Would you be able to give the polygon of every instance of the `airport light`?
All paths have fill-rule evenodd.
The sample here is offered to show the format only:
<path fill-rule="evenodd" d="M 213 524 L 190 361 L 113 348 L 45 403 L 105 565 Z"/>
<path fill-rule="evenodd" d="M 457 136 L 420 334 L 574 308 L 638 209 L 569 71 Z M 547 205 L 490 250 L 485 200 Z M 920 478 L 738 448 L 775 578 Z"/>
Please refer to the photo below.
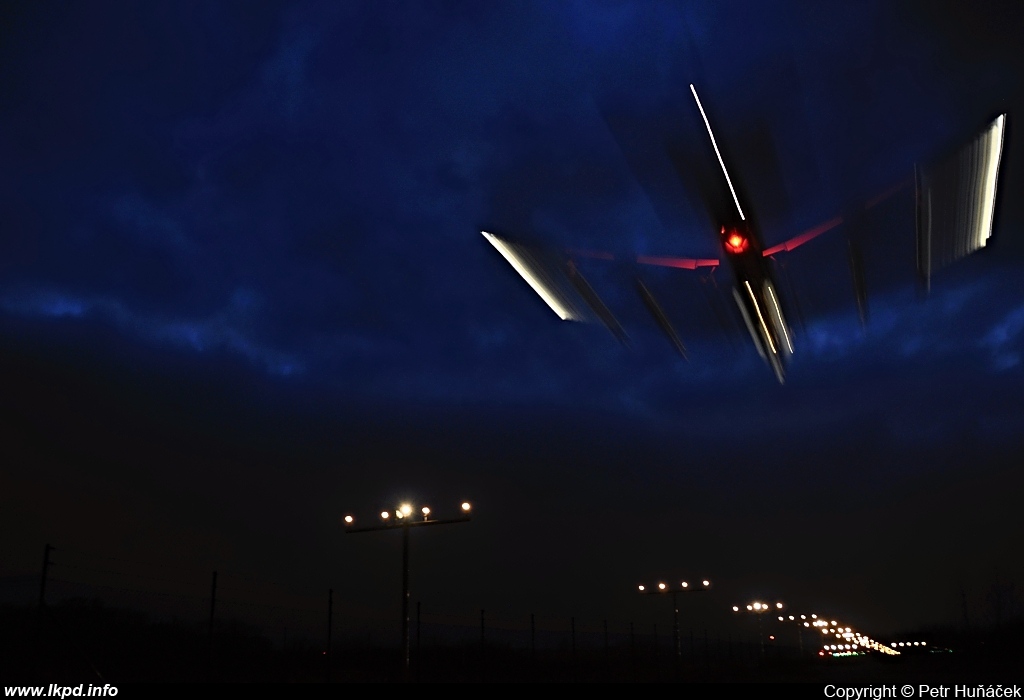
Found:
<path fill-rule="evenodd" d="M 783 609 L 784 605 L 782 602 L 768 603 L 760 601 L 753 601 L 744 606 L 746 611 L 755 614 L 757 619 L 761 657 L 763 662 L 765 654 L 762 620 L 762 615 L 770 611 L 778 611 Z M 734 612 L 741 612 L 741 607 L 735 604 L 732 608 Z M 782 620 L 785 618 L 781 617 L 778 619 Z"/>
<path fill-rule="evenodd" d="M 678 617 L 679 613 L 678 594 L 710 590 L 711 582 L 707 579 L 702 579 L 699 585 L 692 585 L 687 581 L 681 581 L 678 586 L 671 586 L 664 582 L 658 582 L 653 589 L 649 589 L 643 584 L 638 585 L 638 592 L 653 595 L 669 595 L 672 601 L 673 611 L 673 641 L 677 662 L 681 659 L 681 648 Z"/>
<path fill-rule="evenodd" d="M 420 508 L 422 519 L 414 519 L 414 505 L 407 503 L 400 503 L 393 512 L 386 510 L 380 512 L 380 524 L 366 526 L 354 527 L 356 519 L 351 513 L 344 516 L 345 530 L 347 534 L 400 529 L 402 533 L 403 544 L 402 555 L 403 566 L 402 583 L 402 605 L 401 628 L 403 673 L 408 674 L 410 661 L 409 609 L 409 532 L 411 528 L 417 527 L 454 524 L 468 522 L 470 518 L 471 503 L 463 501 L 460 506 L 461 515 L 445 519 L 430 519 L 432 511 L 427 505 Z"/>

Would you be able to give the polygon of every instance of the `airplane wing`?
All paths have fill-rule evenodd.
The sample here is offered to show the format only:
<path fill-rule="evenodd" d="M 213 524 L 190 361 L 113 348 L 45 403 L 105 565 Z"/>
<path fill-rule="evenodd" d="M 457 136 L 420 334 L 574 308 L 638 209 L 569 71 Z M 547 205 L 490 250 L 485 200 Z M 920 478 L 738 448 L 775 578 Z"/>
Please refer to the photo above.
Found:
<path fill-rule="evenodd" d="M 920 279 L 926 290 L 930 288 L 932 275 L 942 268 L 985 246 L 992 234 L 999 169 L 1003 149 L 1006 118 L 1005 114 L 999 116 L 979 135 L 948 156 L 933 165 L 917 169 L 917 266 Z"/>
<path fill-rule="evenodd" d="M 933 273 L 984 246 L 992 235 L 999 168 L 1003 151 L 1006 114 L 998 116 L 983 132 L 935 164 L 916 168 L 915 179 L 917 198 L 917 268 L 925 288 L 929 287 Z M 575 261 L 583 258 L 689 270 L 713 270 L 721 264 L 719 259 L 644 255 L 618 256 L 602 251 L 570 249 L 561 253 L 537 248 L 488 232 L 481 232 L 561 320 L 600 322 L 621 342 L 628 345 L 628 339 L 616 317 L 585 278 Z M 861 324 L 867 324 L 867 290 L 857 222 L 864 213 L 908 187 L 912 180 L 905 180 L 844 213 L 775 245 L 764 247 L 763 255 L 774 260 L 832 231 L 847 230 L 850 269 Z M 686 359 L 686 348 L 662 306 L 637 272 L 634 286 L 648 312 L 679 354 Z M 742 208 L 743 200 L 729 173 L 695 89 L 691 88 L 730 194 L 727 206 L 744 221 L 751 215 Z"/>
<path fill-rule="evenodd" d="M 561 320 L 586 322 L 600 320 L 619 341 L 627 344 L 627 338 L 619 322 L 593 289 L 571 258 L 546 250 L 537 248 L 483 231 L 482 235 L 491 243 Z"/>
<path fill-rule="evenodd" d="M 764 256 L 770 257 L 789 252 L 831 231 L 845 228 L 848 236 L 849 261 L 858 310 L 862 325 L 867 323 L 868 308 L 862 247 L 854 221 L 865 212 L 914 184 L 916 192 L 916 241 L 918 278 L 925 290 L 930 292 L 931 280 L 936 272 L 985 246 L 992 236 L 999 172 L 1005 140 L 1006 118 L 1005 113 L 994 119 L 981 133 L 934 163 L 916 167 L 914 178 L 901 181 L 860 205 L 796 236 L 764 250 Z"/>

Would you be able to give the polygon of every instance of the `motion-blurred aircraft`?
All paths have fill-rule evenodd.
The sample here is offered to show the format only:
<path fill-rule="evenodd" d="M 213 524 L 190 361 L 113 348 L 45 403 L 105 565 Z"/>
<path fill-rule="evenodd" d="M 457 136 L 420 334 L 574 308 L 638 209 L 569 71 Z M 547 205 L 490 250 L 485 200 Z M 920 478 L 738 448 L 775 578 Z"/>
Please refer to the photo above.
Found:
<path fill-rule="evenodd" d="M 726 207 L 708 204 L 708 212 L 717 223 L 723 260 L 635 255 L 635 263 L 692 270 L 717 267 L 725 260 L 733 273 L 732 296 L 754 344 L 781 384 L 784 380 L 788 360 L 793 352 L 793 330 L 787 321 L 771 261 L 843 224 L 843 218 L 839 216 L 777 245 L 767 246 L 745 209 L 724 160 L 707 115 L 693 85 L 689 86 L 704 124 L 731 200 Z M 915 168 L 917 260 L 918 279 L 926 290 L 930 288 L 932 276 L 939 269 L 985 246 L 992 234 L 999 167 L 1003 148 L 1006 114 L 997 116 L 983 131 L 933 166 Z M 614 255 L 605 252 L 572 250 L 559 254 L 485 231 L 481 232 L 562 320 L 602 322 L 622 343 L 627 338 L 619 322 L 583 276 L 576 262 L 578 258 L 615 259 Z M 655 321 L 679 353 L 686 359 L 686 348 L 651 289 L 637 275 L 636 290 Z M 856 245 L 850 245 L 850 261 L 857 304 L 862 323 L 867 319 L 867 298 L 860 252 Z M 871 208 L 910 182 L 897 185 L 864 205 Z"/>

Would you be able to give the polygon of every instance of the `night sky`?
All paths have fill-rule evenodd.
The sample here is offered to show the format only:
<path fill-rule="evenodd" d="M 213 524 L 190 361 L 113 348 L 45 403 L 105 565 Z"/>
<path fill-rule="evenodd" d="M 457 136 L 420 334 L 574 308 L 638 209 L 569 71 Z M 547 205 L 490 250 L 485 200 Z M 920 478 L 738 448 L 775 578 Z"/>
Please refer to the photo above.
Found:
<path fill-rule="evenodd" d="M 668 609 L 634 593 L 638 583 L 708 576 L 716 588 L 698 603 L 708 626 L 757 596 L 783 600 L 796 612 L 827 611 L 878 633 L 963 621 L 991 623 L 993 586 L 1024 583 L 1024 403 L 1024 239 L 1017 115 L 1024 114 L 1019 10 L 1012 4 L 975 3 L 956 14 L 926 2 L 739 2 L 5 3 L 0 14 L 0 594 L 31 601 L 46 541 L 57 547 L 53 576 L 88 583 L 99 557 L 157 565 L 164 578 L 120 584 L 139 589 L 206 595 L 212 569 L 271 583 L 260 601 L 316 607 L 333 587 L 344 625 L 398 618 L 401 542 L 397 532 L 346 536 L 341 518 L 350 511 L 366 522 L 405 499 L 443 512 L 467 498 L 476 506 L 472 523 L 413 532 L 413 601 L 471 619 L 481 607 L 508 619 L 536 614 L 668 625 Z M 629 269 L 592 260 L 583 269 L 630 336 L 626 349 L 602 326 L 560 322 L 480 234 L 481 229 L 551 247 L 715 258 L 720 252 L 699 192 L 711 148 L 687 87 L 696 84 L 730 168 L 739 174 L 768 246 L 863 204 L 1007 112 L 1008 131 L 991 245 L 936 277 L 928 298 L 914 284 L 914 190 L 904 187 L 864 220 L 870 315 L 866 331 L 858 323 L 842 227 L 785 257 L 796 352 L 783 386 L 758 356 L 728 295 L 728 270 L 714 273 L 722 293 L 692 270 L 645 269 L 689 349 L 689 362 L 676 355 L 633 293 Z M 669 167 L 668 153 L 694 165 L 683 177 Z"/>

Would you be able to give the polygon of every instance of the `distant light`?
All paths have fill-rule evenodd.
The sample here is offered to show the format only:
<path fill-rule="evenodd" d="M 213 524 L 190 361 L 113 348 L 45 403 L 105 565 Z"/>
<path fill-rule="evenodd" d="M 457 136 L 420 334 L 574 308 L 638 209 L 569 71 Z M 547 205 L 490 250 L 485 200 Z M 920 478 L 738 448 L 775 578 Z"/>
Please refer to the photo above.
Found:
<path fill-rule="evenodd" d="M 380 515 L 382 519 L 386 520 L 390 517 L 388 516 L 390 515 L 388 511 L 382 511 Z"/>
<path fill-rule="evenodd" d="M 833 620 L 830 624 L 832 625 L 830 626 L 836 626 L 837 624 L 837 622 Z"/>
<path fill-rule="evenodd" d="M 659 582 L 658 587 L 661 590 L 665 590 L 667 586 L 666 585 L 665 583 L 660 583 Z"/>
<path fill-rule="evenodd" d="M 412 507 L 408 503 L 400 504 L 399 510 L 402 516 L 409 516 L 412 512 Z"/>
<path fill-rule="evenodd" d="M 682 581 L 681 586 L 684 588 L 688 588 L 688 582 L 684 581 Z"/>
<path fill-rule="evenodd" d="M 355 521 L 352 515 L 346 515 L 344 518 L 344 522 L 347 524 L 351 524 Z"/>
<path fill-rule="evenodd" d="M 789 614 L 788 619 L 791 621 L 795 620 L 794 616 Z"/>
<path fill-rule="evenodd" d="M 431 512 L 429 507 L 424 506 L 421 510 L 422 513 L 424 517 L 429 516 L 430 512 Z"/>
<path fill-rule="evenodd" d="M 772 640 L 776 639 L 775 638 L 775 636 L 773 635 L 769 635 L 769 639 Z"/>
<path fill-rule="evenodd" d="M 755 602 L 753 605 L 753 609 L 756 610 L 760 610 L 762 606 L 760 602 Z"/>
<path fill-rule="evenodd" d="M 749 612 L 750 611 L 753 609 L 751 605 L 747 605 L 746 608 Z"/>
<path fill-rule="evenodd" d="M 396 518 L 400 519 L 404 518 L 404 514 L 405 515 L 401 509 L 399 509 L 395 511 Z"/>
<path fill-rule="evenodd" d="M 802 624 L 806 627 L 810 627 L 810 623 L 805 622 Z"/>
<path fill-rule="evenodd" d="M 784 621 L 784 617 L 782 616 L 778 616 L 778 620 L 780 621 Z"/>
<path fill-rule="evenodd" d="M 801 620 L 805 620 L 806 619 L 806 615 L 801 615 L 800 618 Z"/>
<path fill-rule="evenodd" d="M 817 619 L 817 615 L 816 614 L 812 614 L 811 617 L 813 619 Z"/>
<path fill-rule="evenodd" d="M 739 607 L 737 606 L 733 606 L 733 608 L 732 608 L 734 612 L 738 612 L 739 611 Z"/>
<path fill-rule="evenodd" d="M 705 579 L 705 580 L 702 581 L 702 585 L 706 587 L 707 587 L 710 585 L 710 581 Z"/>
<path fill-rule="evenodd" d="M 461 508 L 463 512 L 468 512 L 471 510 L 471 506 L 469 502 L 464 502 L 461 504 Z"/>
<path fill-rule="evenodd" d="M 645 586 L 643 585 L 639 585 L 638 588 L 638 590 L 642 592 L 645 590 Z"/>
<path fill-rule="evenodd" d="M 782 609 L 783 607 L 783 603 L 779 602 L 776 604 L 776 608 L 778 609 Z"/>

